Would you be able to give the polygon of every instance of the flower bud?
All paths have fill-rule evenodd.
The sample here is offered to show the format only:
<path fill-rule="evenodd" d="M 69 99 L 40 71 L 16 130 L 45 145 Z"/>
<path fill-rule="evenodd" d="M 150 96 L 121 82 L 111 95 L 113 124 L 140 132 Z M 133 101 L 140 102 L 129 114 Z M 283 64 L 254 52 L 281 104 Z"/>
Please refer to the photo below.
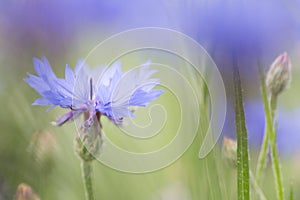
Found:
<path fill-rule="evenodd" d="M 270 94 L 276 96 L 283 91 L 288 87 L 291 79 L 291 63 L 287 53 L 285 51 L 283 54 L 279 55 L 271 65 L 266 77 L 266 83 L 268 90 Z"/>
<path fill-rule="evenodd" d="M 223 156 L 228 163 L 232 166 L 236 167 L 237 163 L 237 143 L 236 141 L 226 137 L 224 137 L 222 147 L 222 152 Z"/>
<path fill-rule="evenodd" d="M 74 144 L 75 142 L 75 150 L 77 154 L 82 160 L 87 161 L 85 162 L 93 161 L 95 158 L 86 147 L 83 143 L 80 137 L 76 136 L 75 139 Z"/>
<path fill-rule="evenodd" d="M 56 152 L 57 143 L 56 139 L 53 134 L 53 133 L 48 130 L 40 130 L 42 131 L 38 131 L 32 136 L 30 144 L 28 148 L 28 150 L 31 154 L 37 163 L 39 163 L 41 168 L 46 169 L 51 169 L 52 165 L 54 164 L 53 162 L 53 158 Z"/>
<path fill-rule="evenodd" d="M 23 183 L 19 185 L 16 192 L 15 200 L 40 200 L 40 199 L 34 192 L 30 186 L 24 183 Z"/>
<path fill-rule="evenodd" d="M 94 117 L 90 123 L 87 119 L 84 123 L 83 123 L 75 139 L 75 150 L 78 156 L 85 161 L 91 161 L 100 156 L 103 144 L 103 133 L 100 122 L 99 122 L 95 116 Z"/>

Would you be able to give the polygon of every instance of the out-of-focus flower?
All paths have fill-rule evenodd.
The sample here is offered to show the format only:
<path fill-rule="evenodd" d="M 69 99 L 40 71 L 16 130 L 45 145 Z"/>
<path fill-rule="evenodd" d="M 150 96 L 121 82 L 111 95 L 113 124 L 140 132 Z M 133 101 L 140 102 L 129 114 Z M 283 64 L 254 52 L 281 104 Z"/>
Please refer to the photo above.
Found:
<path fill-rule="evenodd" d="M 278 129 L 277 130 L 277 140 L 279 154 L 283 156 L 290 156 L 297 155 L 300 150 L 299 146 L 300 136 L 300 125 L 299 121 L 300 115 L 300 109 L 289 110 L 279 105 L 277 112 Z M 250 149 L 259 149 L 263 140 L 264 131 L 265 127 L 265 116 L 263 104 L 260 100 L 249 100 L 244 103 L 245 111 L 246 122 L 248 133 L 248 137 L 249 145 Z M 235 128 L 234 123 L 231 122 L 234 120 L 234 113 L 230 107 L 228 108 L 230 115 L 226 120 L 228 121 L 224 127 L 223 132 L 228 136 L 234 138 L 235 136 Z M 233 134 L 226 134 L 231 133 Z"/>
<path fill-rule="evenodd" d="M 50 170 L 53 165 L 53 164 L 52 160 L 56 149 L 56 140 L 52 133 L 51 132 L 47 130 L 42 130 L 44 131 L 37 131 L 32 137 L 30 145 L 28 149 L 29 151 L 37 162 L 39 165 L 40 163 L 41 168 L 46 170 Z"/>
<path fill-rule="evenodd" d="M 293 2 L 273 1 L 240 1 L 236 0 L 228 2 L 228 1 L 217 0 L 208 2 L 204 1 L 192 1 L 183 8 L 190 9 L 190 12 L 185 12 L 183 17 L 185 30 L 193 37 L 194 37 L 209 51 L 219 67 L 230 67 L 233 63 L 232 59 L 241 66 L 243 70 L 248 70 L 249 67 L 256 67 L 258 59 L 263 64 L 280 52 L 282 52 L 299 40 L 299 23 L 290 8 L 291 5 L 297 7 Z"/>
<path fill-rule="evenodd" d="M 286 52 L 277 57 L 271 65 L 266 77 L 266 83 L 270 94 L 276 96 L 288 87 L 291 80 L 291 63 L 289 58 Z"/>
<path fill-rule="evenodd" d="M 285 51 L 290 52 L 300 40 L 300 24 L 295 11 L 299 9 L 299 4 L 295 4 L 295 1 L 261 1 L 257 0 L 249 1 L 241 1 L 237 0 L 229 1 L 218 0 L 210 1 L 184 1 L 178 11 L 181 16 L 179 18 L 181 31 L 187 34 L 193 38 L 207 50 L 221 72 L 229 101 L 226 107 L 234 107 L 230 99 L 233 95 L 232 78 L 232 66 L 238 65 L 240 69 L 244 92 L 246 99 L 249 94 L 259 96 L 259 82 L 257 66 L 259 65 L 266 69 L 278 54 Z M 231 126 L 234 117 L 233 113 L 227 112 L 225 126 Z M 228 132 L 235 133 L 233 129 Z"/>
<path fill-rule="evenodd" d="M 71 42 L 78 32 L 80 30 L 90 28 L 92 24 L 97 24 L 97 27 L 102 26 L 107 23 L 111 23 L 121 13 L 120 8 L 114 5 L 114 1 L 102 1 L 92 0 L 84 3 L 78 0 L 70 1 L 61 1 L 57 0 L 49 1 L 40 1 L 32 0 L 30 1 L 10 1 L 0 2 L 0 18 L 1 16 L 0 25 L 3 30 L 2 32 L 8 41 L 7 43 L 8 48 L 12 48 L 13 53 L 28 49 L 34 45 L 39 54 L 38 50 L 42 49 L 44 54 L 47 48 L 47 53 L 59 56 L 66 50 L 66 46 Z"/>
<path fill-rule="evenodd" d="M 23 183 L 19 185 L 16 192 L 15 200 L 40 200 L 40 198 L 35 193 L 30 186 L 24 183 Z"/>
<path fill-rule="evenodd" d="M 50 106 L 50 109 L 56 106 L 72 109 L 71 111 L 60 117 L 56 123 L 59 126 L 68 121 L 73 120 L 85 112 L 85 119 L 84 126 L 91 126 L 95 119 L 99 121 L 102 115 L 106 116 L 116 124 L 121 124 L 124 117 L 134 117 L 133 113 L 127 108 L 130 106 L 145 106 L 162 94 L 162 90 L 152 90 L 159 83 L 159 79 L 149 79 L 157 71 L 149 69 L 150 63 L 145 64 L 139 68 L 130 71 L 126 73 L 122 73 L 121 69 L 121 65 L 118 61 L 110 67 L 98 67 L 91 69 L 82 61 L 77 64 L 74 71 L 67 65 L 65 71 L 65 79 L 57 78 L 46 58 L 41 60 L 34 58 L 34 65 L 38 76 L 28 73 L 29 77 L 24 79 L 27 83 L 39 93 L 42 97 L 36 100 L 32 105 Z"/>
<path fill-rule="evenodd" d="M 237 165 L 237 143 L 236 141 L 226 137 L 223 138 L 222 151 L 222 155 L 223 155 L 225 159 L 230 165 L 235 166 Z"/>

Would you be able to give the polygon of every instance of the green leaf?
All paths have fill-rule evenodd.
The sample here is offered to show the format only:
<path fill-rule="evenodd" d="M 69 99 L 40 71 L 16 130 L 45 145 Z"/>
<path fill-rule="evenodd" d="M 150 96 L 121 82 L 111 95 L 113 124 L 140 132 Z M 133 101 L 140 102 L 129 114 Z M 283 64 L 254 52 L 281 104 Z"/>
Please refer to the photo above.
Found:
<path fill-rule="evenodd" d="M 237 66 L 234 66 L 233 69 L 234 86 L 235 98 L 235 113 L 236 123 L 237 145 L 237 175 L 238 181 L 237 179 L 238 185 L 238 199 L 241 200 L 249 200 L 249 192 L 250 194 L 249 187 L 249 168 L 248 147 L 247 134 L 245 118 L 243 103 L 242 91 L 239 70 Z"/>

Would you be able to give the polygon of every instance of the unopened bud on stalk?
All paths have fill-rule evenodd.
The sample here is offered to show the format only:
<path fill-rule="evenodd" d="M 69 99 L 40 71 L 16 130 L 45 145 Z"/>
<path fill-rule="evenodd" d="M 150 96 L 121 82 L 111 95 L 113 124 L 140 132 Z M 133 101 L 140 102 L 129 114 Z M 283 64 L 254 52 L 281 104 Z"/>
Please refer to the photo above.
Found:
<path fill-rule="evenodd" d="M 15 200 L 40 200 L 40 199 L 34 192 L 30 186 L 24 183 L 23 183 L 19 185 L 16 192 Z"/>
<path fill-rule="evenodd" d="M 40 164 L 43 169 L 50 169 L 53 165 L 53 157 L 56 152 L 56 139 L 52 133 L 48 130 L 41 130 L 43 131 L 38 131 L 32 136 L 30 145 L 29 145 L 28 149 L 36 161 Z"/>
<path fill-rule="evenodd" d="M 223 156 L 228 163 L 233 166 L 236 167 L 237 163 L 237 143 L 236 141 L 226 137 L 224 137 L 222 147 L 222 152 Z"/>
<path fill-rule="evenodd" d="M 286 89 L 289 85 L 291 78 L 291 63 L 287 53 L 285 51 L 283 54 L 279 55 L 271 65 L 266 77 L 266 83 L 268 90 L 270 94 L 276 96 Z"/>
<path fill-rule="evenodd" d="M 75 138 L 74 144 L 75 142 L 75 150 L 78 156 L 80 156 L 81 159 L 87 162 L 89 161 L 93 161 L 95 158 L 86 147 L 83 143 L 81 139 L 77 136 Z"/>
<path fill-rule="evenodd" d="M 75 149 L 76 153 L 80 156 L 80 158 L 87 162 L 89 161 L 93 161 L 95 158 L 100 156 L 103 144 L 103 133 L 100 122 L 98 121 L 96 117 L 94 117 L 93 121 L 90 126 L 86 125 L 82 125 L 75 139 Z"/>

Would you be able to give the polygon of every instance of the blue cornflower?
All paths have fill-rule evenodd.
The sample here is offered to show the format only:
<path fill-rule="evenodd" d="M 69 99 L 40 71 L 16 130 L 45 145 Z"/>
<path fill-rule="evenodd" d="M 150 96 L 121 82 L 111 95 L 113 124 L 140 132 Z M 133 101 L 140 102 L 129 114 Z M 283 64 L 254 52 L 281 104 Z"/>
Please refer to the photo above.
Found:
<path fill-rule="evenodd" d="M 71 121 L 83 114 L 85 120 L 83 125 L 89 127 L 93 124 L 95 119 L 100 122 L 100 118 L 103 114 L 116 124 L 121 124 L 124 117 L 134 117 L 133 112 L 128 108 L 131 106 L 145 106 L 163 93 L 162 90 L 154 90 L 153 88 L 159 83 L 159 79 L 153 79 L 149 78 L 157 71 L 149 69 L 150 65 L 149 62 L 140 67 L 122 74 L 120 62 L 116 62 L 110 67 L 97 67 L 93 69 L 89 68 L 83 61 L 79 61 L 74 70 L 74 72 L 67 64 L 65 71 L 65 78 L 57 78 L 45 57 L 41 60 L 34 58 L 34 65 L 37 76 L 28 73 L 29 77 L 24 79 L 27 83 L 39 93 L 42 97 L 36 100 L 32 105 L 51 106 L 48 110 L 58 106 L 65 108 L 70 108 L 69 112 L 59 118 L 55 124 L 59 126 L 63 125 L 66 121 Z"/>

